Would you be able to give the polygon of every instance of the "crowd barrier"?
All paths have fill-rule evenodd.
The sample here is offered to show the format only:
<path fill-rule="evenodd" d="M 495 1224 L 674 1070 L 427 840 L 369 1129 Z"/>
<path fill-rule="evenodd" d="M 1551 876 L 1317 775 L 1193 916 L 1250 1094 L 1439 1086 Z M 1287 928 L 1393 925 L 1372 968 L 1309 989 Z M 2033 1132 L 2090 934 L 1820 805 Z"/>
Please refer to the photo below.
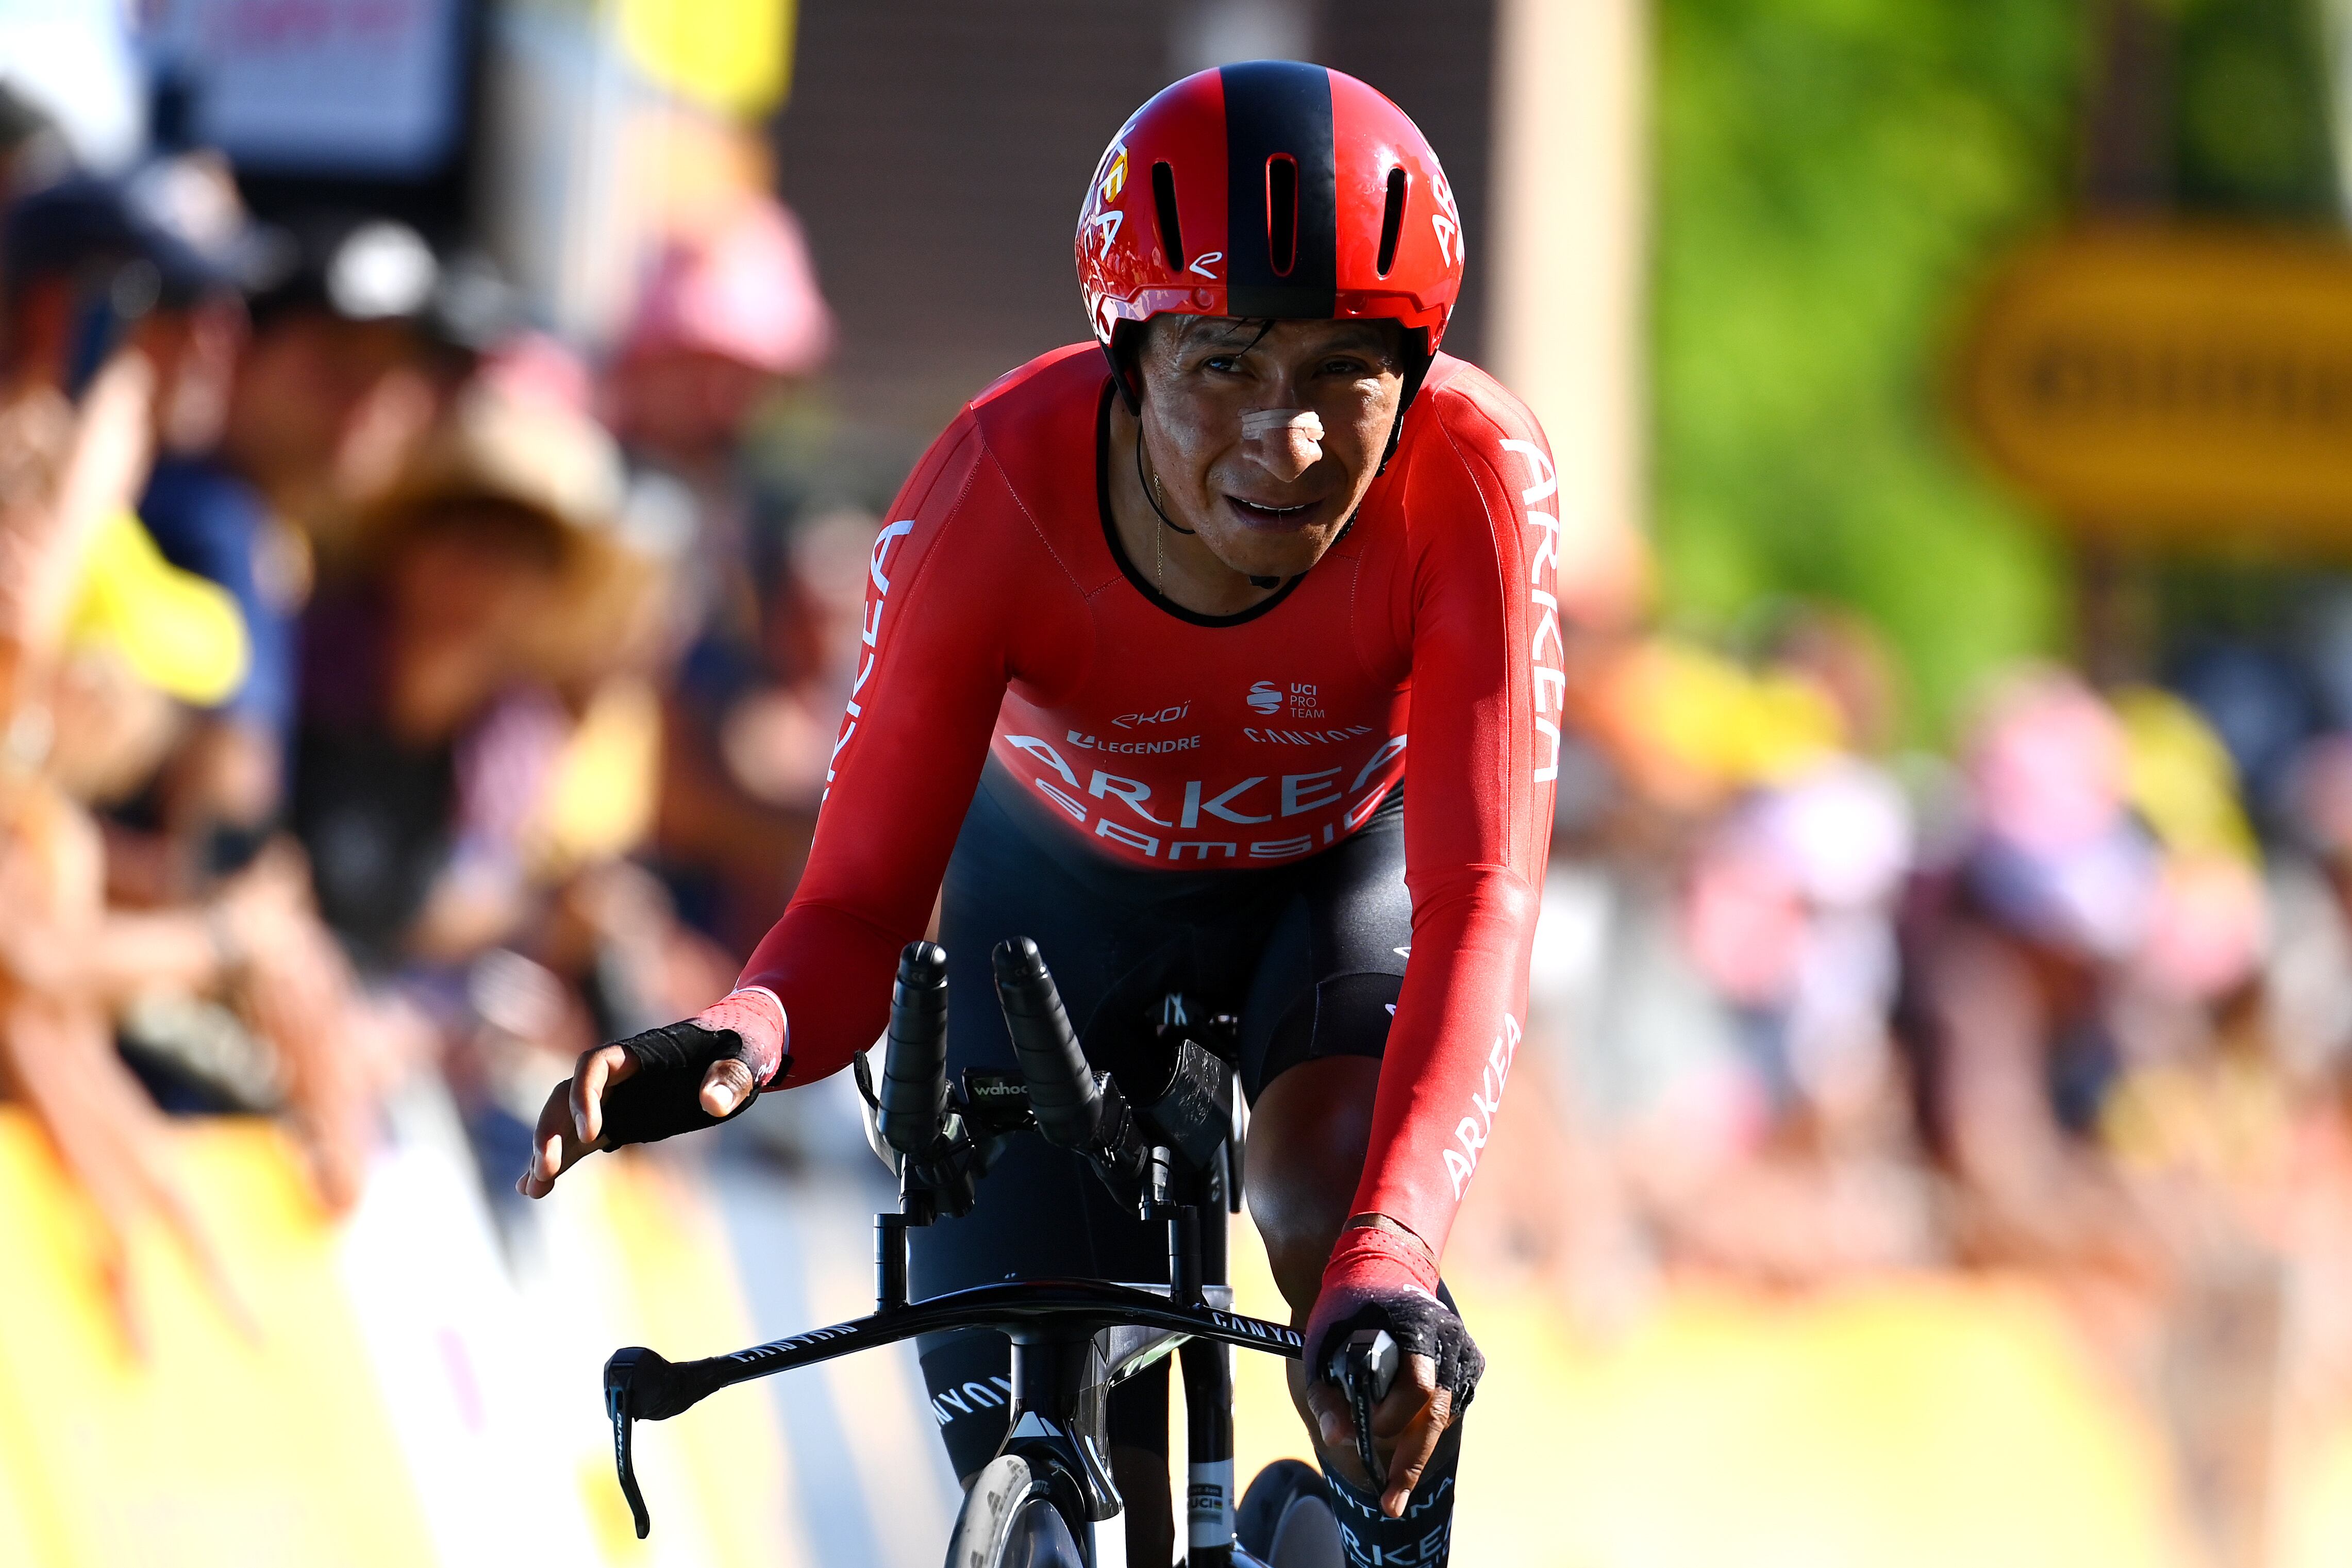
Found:
<path fill-rule="evenodd" d="M 605 1161 L 572 1178 L 517 1257 L 505 1257 L 443 1105 L 409 1103 L 399 1139 L 379 1163 L 358 1213 L 336 1227 L 315 1206 L 292 1147 L 267 1123 L 227 1121 L 181 1124 L 194 1199 L 244 1312 L 226 1308 L 172 1238 L 152 1226 L 132 1237 L 129 1269 L 143 1346 L 135 1351 L 99 1280 L 89 1214 L 28 1121 L 0 1109 L 0 1563 L 50 1568 L 206 1568 L 212 1564 L 408 1568 L 564 1563 L 673 1568 L 765 1568 L 810 1561 L 792 1534 L 783 1499 L 789 1471 L 768 1411 L 758 1400 L 715 1401 L 646 1454 L 646 1478 L 662 1528 L 639 1543 L 614 1484 L 597 1369 L 612 1347 L 650 1342 L 689 1354 L 736 1347 L 751 1337 L 722 1231 L 698 1186 L 650 1160 Z"/>
<path fill-rule="evenodd" d="M 0 1563 L 66 1568 L 253 1564 L 472 1568 L 555 1562 L 632 1568 L 803 1568 L 827 1541 L 870 1540 L 883 1568 L 929 1568 L 932 1531 L 882 1528 L 923 1496 L 909 1433 L 853 1409 L 828 1430 L 863 1479 L 861 1509 L 885 1516 L 862 1536 L 845 1537 L 821 1519 L 836 1453 L 794 1452 L 771 1399 L 718 1397 L 639 1447 L 657 1531 L 638 1542 L 613 1483 L 596 1370 L 611 1347 L 637 1342 L 691 1356 L 751 1341 L 737 1255 L 756 1232 L 723 1222 L 715 1189 L 685 1167 L 635 1156 L 590 1163 L 509 1243 L 492 1224 L 442 1101 L 409 1103 L 359 1212 L 337 1227 L 315 1209 L 292 1148 L 266 1123 L 183 1123 L 194 1197 L 251 1321 L 241 1325 L 169 1237 L 152 1227 L 134 1237 L 130 1261 L 145 1346 L 134 1352 L 98 1280 L 89 1214 L 28 1121 L 0 1109 Z M 1682 1292 L 1613 1341 L 1578 1334 L 1541 1285 L 1464 1279 L 1456 1287 L 1493 1366 L 1468 1426 L 1456 1561 L 1545 1568 L 1696 1568 L 1701 1565 L 2192 1568 L 2198 1562 L 2159 1441 L 2051 1299 L 2025 1282 L 1924 1276 L 1788 1299 Z M 2302 1568 L 2352 1562 L 2352 1428 L 2283 1469 L 2270 1563 Z M 845 1258 L 867 1221 L 855 1194 L 817 1201 L 823 1183 L 794 1192 L 805 1267 L 845 1282 L 802 1309 L 854 1309 Z M 1238 1357 L 1242 1473 L 1302 1447 L 1276 1362 Z M 1234 1252 L 1244 1309 L 1275 1306 L 1262 1253 L 1243 1226 Z M 853 1406 L 879 1393 L 841 1385 Z"/>

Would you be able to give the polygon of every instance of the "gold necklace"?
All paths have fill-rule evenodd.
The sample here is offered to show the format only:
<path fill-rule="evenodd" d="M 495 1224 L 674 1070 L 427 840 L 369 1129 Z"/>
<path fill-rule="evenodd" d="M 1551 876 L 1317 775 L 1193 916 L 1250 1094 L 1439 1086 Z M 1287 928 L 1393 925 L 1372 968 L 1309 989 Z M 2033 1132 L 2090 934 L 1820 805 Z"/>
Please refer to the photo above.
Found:
<path fill-rule="evenodd" d="M 1164 569 L 1162 528 L 1171 529 L 1190 535 L 1197 531 L 1182 528 L 1167 516 L 1164 506 L 1164 490 L 1156 469 L 1147 478 L 1144 468 L 1143 437 L 1139 418 L 1135 437 L 1135 466 L 1139 485 L 1144 489 L 1147 501 L 1154 511 L 1157 521 L 1154 531 L 1155 569 L 1154 574 L 1155 589 L 1164 597 Z"/>
<path fill-rule="evenodd" d="M 1190 536 L 1197 534 L 1198 530 L 1182 528 L 1167 516 L 1164 508 L 1164 491 L 1156 470 L 1146 479 L 1143 465 L 1142 434 L 1139 421 L 1136 436 L 1136 467 L 1139 484 L 1144 486 L 1147 501 L 1152 506 L 1158 523 L 1154 531 L 1154 590 L 1165 598 L 1164 582 L 1163 528 Z M 1254 588 L 1268 590 L 1279 587 L 1282 581 L 1279 577 L 1253 575 L 1247 577 Z"/>

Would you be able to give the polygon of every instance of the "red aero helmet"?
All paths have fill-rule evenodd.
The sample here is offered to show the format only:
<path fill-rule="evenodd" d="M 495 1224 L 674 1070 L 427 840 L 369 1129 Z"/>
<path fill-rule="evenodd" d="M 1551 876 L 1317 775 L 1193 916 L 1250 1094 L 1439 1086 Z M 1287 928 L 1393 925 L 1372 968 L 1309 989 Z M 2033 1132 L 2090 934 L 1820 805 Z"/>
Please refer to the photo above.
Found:
<path fill-rule="evenodd" d="M 1074 245 L 1085 303 L 1097 337 L 1110 348 L 1120 327 L 1162 313 L 1253 318 L 1390 319 L 1423 334 L 1426 353 L 1435 353 L 1461 285 L 1465 257 L 1459 211 L 1437 158 L 1412 120 L 1384 95 L 1344 72 L 1297 62 L 1260 61 L 1200 71 L 1160 91 L 1129 120 L 1104 152 L 1083 205 Z"/>

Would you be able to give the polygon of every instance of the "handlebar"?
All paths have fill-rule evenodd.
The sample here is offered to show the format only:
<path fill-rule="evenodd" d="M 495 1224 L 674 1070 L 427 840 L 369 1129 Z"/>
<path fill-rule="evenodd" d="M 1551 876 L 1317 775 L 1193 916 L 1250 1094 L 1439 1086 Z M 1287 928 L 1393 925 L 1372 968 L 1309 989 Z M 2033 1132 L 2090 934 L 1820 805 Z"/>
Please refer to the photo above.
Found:
<path fill-rule="evenodd" d="M 720 1387 L 932 1331 L 967 1328 L 1050 1331 L 1057 1337 L 1129 1326 L 1300 1357 L 1301 1335 L 1284 1325 L 1224 1310 L 1203 1301 L 1195 1195 L 1170 1185 L 1179 1159 L 1205 1169 L 1231 1136 L 1223 1062 L 1191 1040 L 1179 1042 L 1168 1078 L 1141 1112 L 1171 1147 L 1156 1150 L 1118 1083 L 1093 1071 L 1034 942 L 1016 936 L 993 952 L 994 978 L 1022 1078 L 967 1067 L 961 1096 L 950 1092 L 947 1076 L 947 954 L 936 944 L 919 941 L 903 949 L 894 988 L 874 1129 L 902 1157 L 900 1213 L 877 1217 L 877 1311 L 867 1317 L 707 1360 L 674 1363 L 641 1346 L 617 1351 L 605 1364 L 605 1399 L 621 1483 L 641 1539 L 651 1524 L 633 1468 L 633 1422 L 675 1416 Z M 978 1181 L 1004 1136 L 1032 1123 L 1049 1142 L 1085 1156 L 1115 1193 L 1171 1226 L 1169 1296 L 1093 1280 L 1045 1280 L 989 1285 L 912 1303 L 906 1301 L 905 1228 L 971 1210 Z"/>
<path fill-rule="evenodd" d="M 648 1536 L 651 1521 L 634 1471 L 634 1421 L 668 1419 L 722 1387 L 932 1332 L 971 1327 L 1012 1331 L 1051 1321 L 1081 1334 L 1129 1324 L 1297 1358 L 1304 1352 L 1301 1335 L 1286 1325 L 1203 1304 L 1190 1304 L 1127 1286 L 1090 1280 L 1038 1280 L 998 1283 L 950 1293 L 723 1355 L 676 1363 L 644 1347 L 623 1348 L 607 1360 L 604 1371 L 605 1406 L 614 1427 L 615 1463 L 639 1539 Z"/>
<path fill-rule="evenodd" d="M 948 1006 L 947 956 L 942 947 L 919 941 L 904 949 L 898 971 L 887 1033 L 883 1079 L 877 1097 L 880 1130 L 887 1143 L 903 1154 L 919 1160 L 931 1156 L 941 1137 L 949 1097 L 946 1071 Z"/>

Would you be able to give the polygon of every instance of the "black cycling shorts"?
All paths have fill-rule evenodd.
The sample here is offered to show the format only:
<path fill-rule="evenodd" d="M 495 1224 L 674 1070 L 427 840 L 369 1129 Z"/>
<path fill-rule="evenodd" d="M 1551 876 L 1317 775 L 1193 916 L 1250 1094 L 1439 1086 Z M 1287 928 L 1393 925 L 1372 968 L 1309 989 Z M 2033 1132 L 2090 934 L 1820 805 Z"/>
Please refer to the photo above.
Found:
<path fill-rule="evenodd" d="M 1149 1044 L 1159 999 L 1177 990 L 1209 1013 L 1230 1012 L 1240 1017 L 1240 1079 L 1249 1100 L 1286 1069 L 1315 1056 L 1381 1057 L 1411 945 L 1411 905 L 1404 882 L 1402 797 L 1393 793 L 1352 837 L 1307 860 L 1264 869 L 1151 874 L 1082 858 L 1017 795 L 1022 785 L 990 763 L 945 872 L 940 935 L 950 975 L 949 1068 L 1017 1068 L 995 994 L 990 954 L 1002 940 L 1024 934 L 1036 941 L 1094 1065 L 1113 1073 Z M 1167 1281 L 1167 1229 L 1122 1207 L 1080 1158 L 1026 1135 L 1013 1141 L 981 1185 L 973 1213 L 911 1231 L 910 1288 L 917 1299 L 1007 1279 L 1075 1276 L 1159 1284 Z M 919 1342 L 934 1414 L 959 1476 L 967 1479 L 992 1457 L 1004 1431 L 1009 1351 L 1000 1333 L 970 1330 Z M 1123 1385 L 1111 1402 L 1112 1444 L 1164 1450 L 1167 1427 L 1166 1363 Z"/>

